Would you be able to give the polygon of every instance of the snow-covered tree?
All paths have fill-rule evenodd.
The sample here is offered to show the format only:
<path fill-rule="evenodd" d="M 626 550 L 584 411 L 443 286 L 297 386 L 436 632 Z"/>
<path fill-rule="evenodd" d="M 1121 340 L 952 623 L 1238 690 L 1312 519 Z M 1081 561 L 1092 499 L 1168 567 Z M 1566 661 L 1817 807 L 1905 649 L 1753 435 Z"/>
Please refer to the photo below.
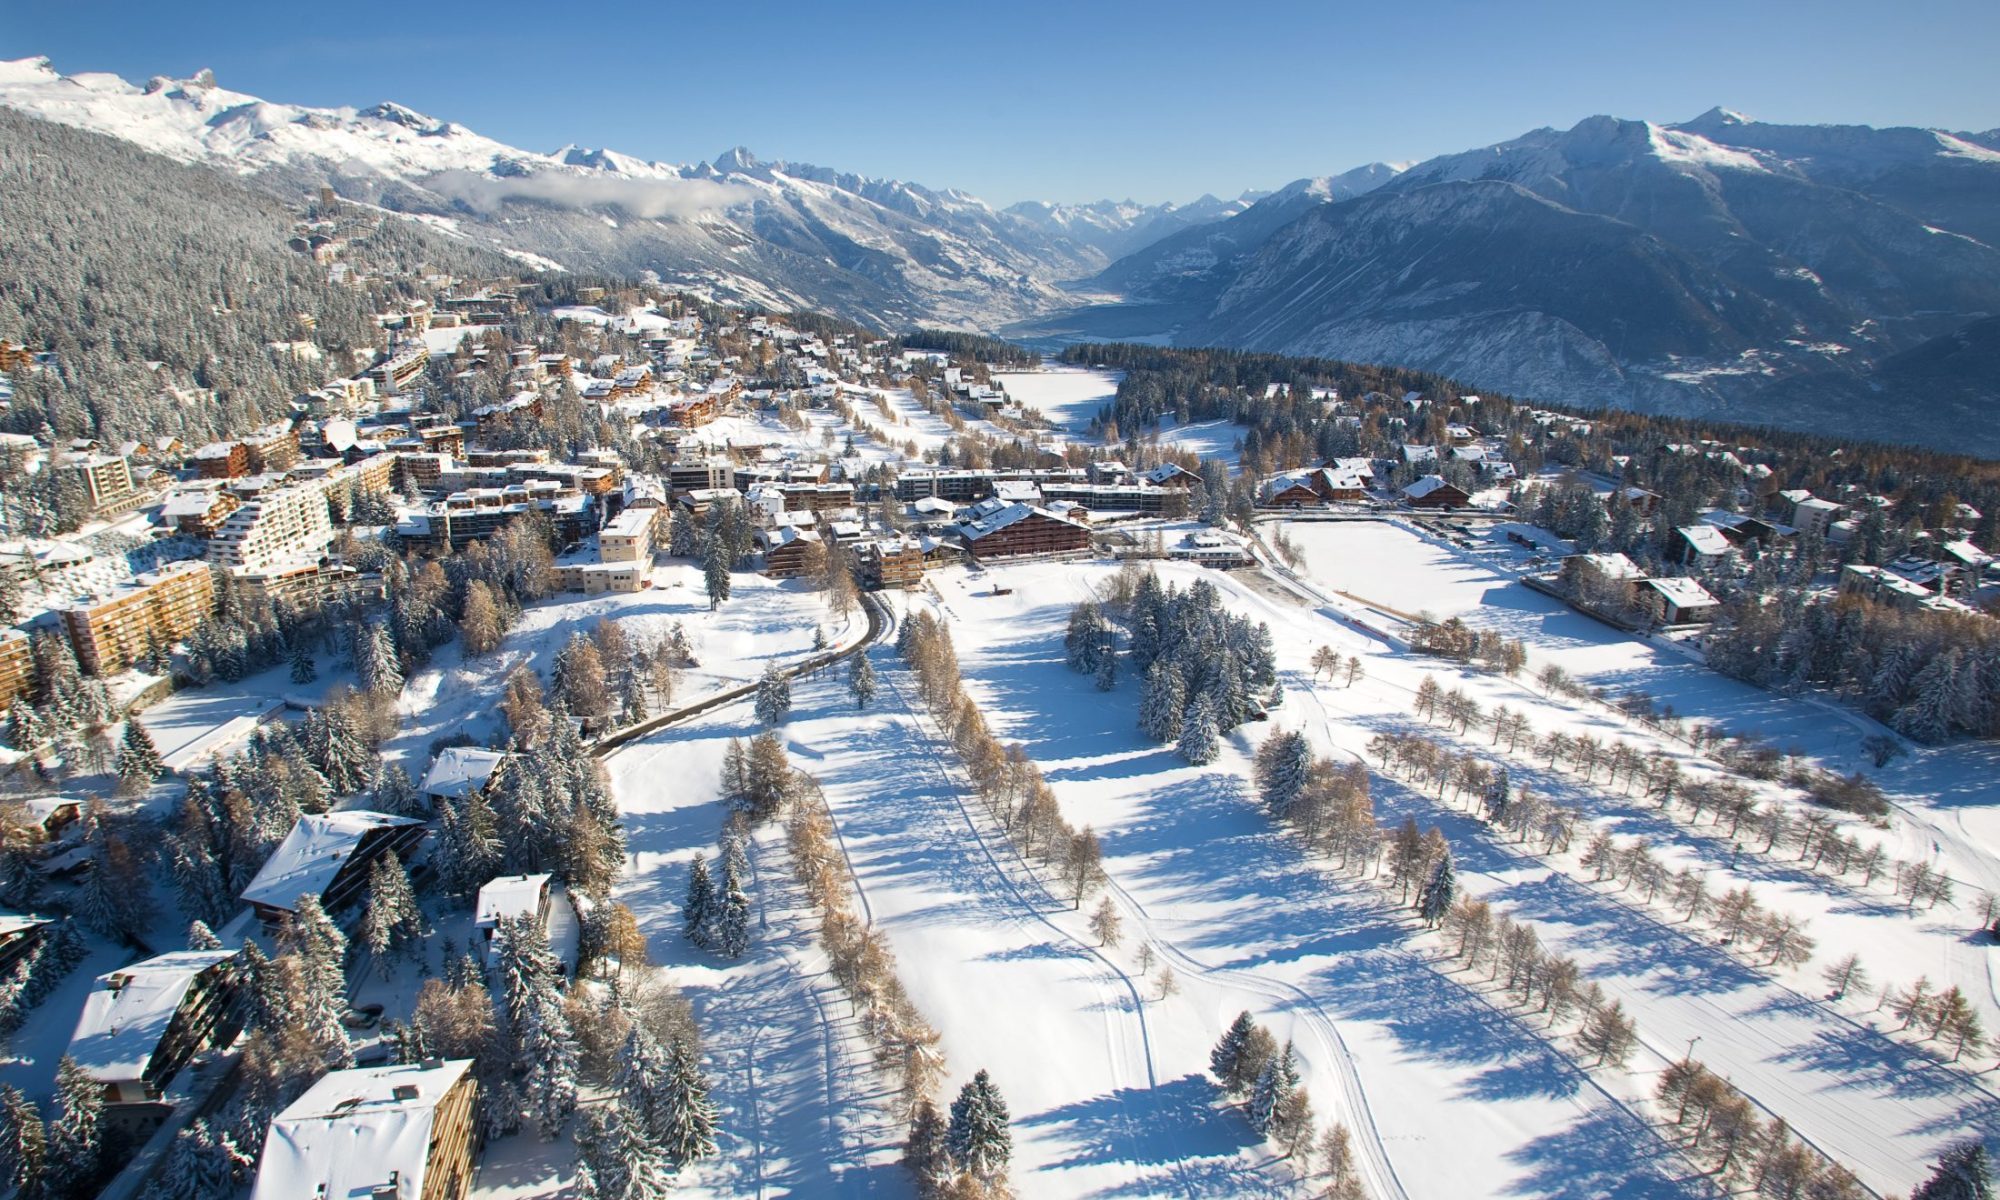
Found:
<path fill-rule="evenodd" d="M 404 868 L 396 854 L 390 853 L 378 857 L 371 868 L 360 932 L 362 942 L 370 951 L 383 978 L 389 978 L 395 959 L 419 946 L 424 932 L 424 921 Z"/>
<path fill-rule="evenodd" d="M 0 1085 L 0 1189 L 11 1189 L 14 1194 L 24 1197 L 37 1195 L 44 1179 L 48 1152 L 44 1125 L 35 1105 L 24 1096 L 20 1090 L 10 1085 Z"/>
<path fill-rule="evenodd" d="M 867 653 L 863 650 L 853 655 L 849 661 L 848 687 L 858 709 L 865 709 L 874 699 L 877 689 L 875 673 Z"/>
<path fill-rule="evenodd" d="M 290 678 L 293 683 L 301 685 L 312 683 L 318 678 L 318 671 L 311 649 L 304 639 L 295 639 L 292 645 L 289 657 L 290 663 Z"/>
<path fill-rule="evenodd" d="M 1009 1110 L 987 1070 L 981 1069 L 962 1089 L 952 1106 L 946 1142 L 951 1158 L 958 1167 L 984 1184 L 990 1185 L 1004 1178 L 1012 1151 Z"/>
<path fill-rule="evenodd" d="M 791 710 L 792 700 L 789 680 L 776 662 L 768 664 L 757 685 L 754 707 L 756 715 L 761 722 L 774 725 L 783 721 Z"/>
<path fill-rule="evenodd" d="M 1995 1193 L 1989 1160 L 1983 1142 L 1977 1138 L 1971 1138 L 1949 1146 L 1940 1157 L 1931 1176 L 1911 1194 L 1911 1200 L 1991 1200 Z"/>
<path fill-rule="evenodd" d="M 362 689 L 370 694 L 393 697 L 401 692 L 404 682 L 401 665 L 391 631 L 384 622 L 368 622 L 356 631 L 355 662 L 358 679 Z"/>
<path fill-rule="evenodd" d="M 715 949 L 717 927 L 720 915 L 720 901 L 705 856 L 698 854 L 691 867 L 686 894 L 682 908 L 683 934 L 690 942 L 705 949 Z"/>
<path fill-rule="evenodd" d="M 1211 692 L 1201 692 L 1187 708 L 1182 724 L 1176 748 L 1181 757 L 1191 764 L 1201 766 L 1213 762 L 1220 753 L 1220 745 L 1216 706 Z"/>
<path fill-rule="evenodd" d="M 1090 926 L 1092 933 L 1098 937 L 1100 946 L 1115 947 L 1120 943 L 1122 936 L 1122 922 L 1116 906 L 1109 895 L 1103 898 L 1091 917 Z"/>
<path fill-rule="evenodd" d="M 200 920 L 196 920 L 191 923 L 187 936 L 187 948 L 191 950 L 215 950 L 224 949 L 223 944 L 206 923 Z"/>
<path fill-rule="evenodd" d="M 1274 732 L 1259 749 L 1254 767 L 1260 797 L 1273 816 L 1281 819 L 1287 816 L 1293 804 L 1305 790 L 1310 781 L 1314 761 L 1310 745 L 1302 734 L 1296 731 L 1280 730 Z"/>
<path fill-rule="evenodd" d="M 943 1117 L 929 1098 L 925 1097 L 917 1102 L 901 1161 L 915 1179 L 919 1196 L 928 1200 L 943 1195 L 951 1180 L 953 1172 L 947 1140 L 947 1127 Z"/>
<path fill-rule="evenodd" d="M 100 1156 L 103 1143 L 103 1085 L 82 1069 L 67 1053 L 59 1060 L 53 1115 L 46 1132 L 48 1155 L 45 1174 L 47 1188 L 56 1196 L 82 1197 L 94 1194 L 101 1170 Z"/>
<path fill-rule="evenodd" d="M 383 769 L 375 784 L 373 806 L 375 810 L 389 815 L 422 818 L 430 816 L 429 803 L 400 764 L 391 764 Z"/>
<path fill-rule="evenodd" d="M 144 1195 L 145 1200 L 229 1200 L 238 1190 L 235 1175 L 239 1168 L 250 1164 L 248 1158 L 239 1154 L 227 1135 L 215 1128 L 207 1118 L 197 1117 L 176 1135 Z"/>
<path fill-rule="evenodd" d="M 162 758 L 150 735 L 135 716 L 127 719 L 121 748 L 118 759 L 118 771 L 121 787 L 129 793 L 141 792 L 150 787 L 164 769 Z"/>
<path fill-rule="evenodd" d="M 676 1168 L 716 1154 L 717 1111 L 710 1095 L 710 1084 L 701 1071 L 696 1050 L 689 1039 L 675 1039 L 669 1053 L 669 1066 L 658 1112 L 662 1123 L 656 1134 L 660 1145 Z"/>
<path fill-rule="evenodd" d="M 1185 684 L 1178 667 L 1170 661 L 1156 660 L 1147 670 L 1139 706 L 1139 723 L 1142 732 L 1157 742 L 1173 742 L 1181 735 L 1186 707 Z"/>
<path fill-rule="evenodd" d="M 705 539 L 701 549 L 706 591 L 711 610 L 717 609 L 731 597 L 731 563 L 728 548 L 720 538 L 711 536 Z"/>
<path fill-rule="evenodd" d="M 1210 1070 L 1229 1094 L 1242 1094 L 1260 1075 L 1266 1062 L 1276 1051 L 1275 1043 L 1270 1034 L 1257 1024 L 1247 1010 L 1240 1013 L 1210 1053 Z"/>
<path fill-rule="evenodd" d="M 1272 1134 L 1278 1116 L 1290 1095 L 1299 1085 L 1293 1045 L 1288 1041 L 1278 1055 L 1267 1061 L 1251 1089 L 1248 1108 L 1248 1116 L 1253 1127 L 1261 1134 L 1268 1136 Z"/>
<path fill-rule="evenodd" d="M 1094 675 L 1094 684 L 1097 691 L 1106 692 L 1115 690 L 1117 682 L 1117 655 L 1114 649 L 1108 646 L 1101 651 Z"/>
<path fill-rule="evenodd" d="M 725 855 L 717 900 L 714 942 L 713 948 L 725 957 L 732 959 L 740 958 L 748 949 L 750 941 L 750 905 L 736 859 Z"/>
<path fill-rule="evenodd" d="M 576 1105 L 579 1069 L 576 1040 L 557 985 L 561 967 L 550 950 L 540 924 L 530 913 L 502 919 L 496 928 L 495 942 L 504 1026 L 516 1069 L 523 1072 L 520 1086 L 530 1115 L 545 1141 L 555 1138 Z"/>
<path fill-rule="evenodd" d="M 1434 861 L 1429 875 L 1418 895 L 1418 913 L 1430 928 L 1437 928 L 1449 913 L 1456 894 L 1455 869 L 1451 853 L 1447 847 Z"/>
<path fill-rule="evenodd" d="M 298 900 L 294 912 L 280 932 L 281 944 L 297 958 L 299 969 L 292 1022 L 307 1035 L 320 1050 L 326 1067 L 345 1067 L 351 1064 L 352 1052 L 341 1020 L 346 1011 L 345 958 L 348 940 L 324 910 L 316 893 L 306 893 Z"/>

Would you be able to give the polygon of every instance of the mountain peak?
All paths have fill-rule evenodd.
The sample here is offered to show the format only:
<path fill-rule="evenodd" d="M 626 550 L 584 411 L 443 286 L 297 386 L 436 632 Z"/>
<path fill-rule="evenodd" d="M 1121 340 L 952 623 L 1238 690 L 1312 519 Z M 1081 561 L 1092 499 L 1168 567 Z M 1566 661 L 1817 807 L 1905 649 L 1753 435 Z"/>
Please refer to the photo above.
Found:
<path fill-rule="evenodd" d="M 717 156 L 713 164 L 716 170 L 723 173 L 737 173 L 748 174 L 759 170 L 764 164 L 746 147 L 739 145 L 728 150 Z"/>
<path fill-rule="evenodd" d="M 1732 127 L 1757 123 L 1753 119 L 1740 112 L 1716 105 L 1697 117 L 1674 127 L 1684 131 L 1704 134 Z"/>

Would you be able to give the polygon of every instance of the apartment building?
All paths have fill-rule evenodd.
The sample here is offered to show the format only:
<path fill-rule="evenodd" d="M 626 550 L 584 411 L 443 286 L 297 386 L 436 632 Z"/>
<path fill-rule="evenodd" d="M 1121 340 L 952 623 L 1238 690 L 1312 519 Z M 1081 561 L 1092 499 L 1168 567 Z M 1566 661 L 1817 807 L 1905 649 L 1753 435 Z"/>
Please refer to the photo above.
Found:
<path fill-rule="evenodd" d="M 100 515 L 130 510 L 138 501 L 127 458 L 118 454 L 91 454 L 70 459 L 62 464 L 63 469 L 76 477 L 86 493 L 91 513 Z"/>
<path fill-rule="evenodd" d="M 335 538 L 324 489 L 307 485 L 278 488 L 258 495 L 226 518 L 209 541 L 209 561 L 225 567 L 254 571 L 318 560 Z"/>
<path fill-rule="evenodd" d="M 206 479 L 228 479 L 241 477 L 250 474 L 249 452 L 241 442 L 217 442 L 205 445 L 196 450 L 192 459 L 198 475 Z"/>
<path fill-rule="evenodd" d="M 654 512 L 644 509 L 626 509 L 612 519 L 598 534 L 600 562 L 631 562 L 650 563 L 654 552 Z"/>
<path fill-rule="evenodd" d="M 30 691 L 35 676 L 29 636 L 19 629 L 8 628 L 0 631 L 0 709 L 10 705 L 15 698 Z"/>
<path fill-rule="evenodd" d="M 82 670 L 93 675 L 113 674 L 125 670 L 155 646 L 164 646 L 186 638 L 217 606 L 210 569 L 201 562 L 181 562 L 135 577 L 132 585 L 100 599 L 89 600 L 59 611 L 62 621 Z"/>
<path fill-rule="evenodd" d="M 367 372 L 381 394 L 395 396 L 420 379 L 430 359 L 428 347 L 420 341 L 406 344 Z"/>

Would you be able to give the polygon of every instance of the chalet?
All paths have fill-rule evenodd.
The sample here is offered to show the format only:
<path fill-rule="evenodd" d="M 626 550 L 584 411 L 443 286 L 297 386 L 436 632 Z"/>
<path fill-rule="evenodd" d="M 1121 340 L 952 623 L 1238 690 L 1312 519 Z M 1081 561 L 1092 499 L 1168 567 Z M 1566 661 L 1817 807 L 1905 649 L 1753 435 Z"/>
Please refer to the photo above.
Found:
<path fill-rule="evenodd" d="M 502 751 L 466 746 L 439 749 L 422 782 L 421 790 L 431 801 L 434 808 L 441 812 L 444 802 L 461 800 L 477 792 L 483 792 L 495 771 L 506 756 Z"/>
<path fill-rule="evenodd" d="M 1265 483 L 1258 503 L 1263 507 L 1295 509 L 1320 506 L 1326 500 L 1311 485 L 1309 475 L 1289 475 L 1273 478 Z"/>
<path fill-rule="evenodd" d="M 1437 447 L 1428 445 L 1402 444 L 1399 449 L 1402 460 L 1406 465 L 1415 468 L 1436 468 L 1439 463 L 1439 455 Z"/>
<path fill-rule="evenodd" d="M 375 859 L 392 852 L 407 860 L 426 835 L 423 822 L 361 809 L 301 816 L 241 895 L 265 924 L 275 924 L 294 912 L 301 896 L 317 893 L 325 910 L 332 912 L 359 898 Z"/>
<path fill-rule="evenodd" d="M 1089 527 L 1045 509 L 1022 504 L 1006 504 L 995 499 L 974 506 L 956 528 L 958 537 L 969 555 L 977 561 L 1066 556 L 1089 553 L 1090 543 Z"/>
<path fill-rule="evenodd" d="M 1139 478 L 1155 487 L 1187 489 L 1204 483 L 1199 475 L 1173 463 L 1164 463 L 1139 474 Z"/>
<path fill-rule="evenodd" d="M 822 542 L 818 533 L 791 526 L 781 526 L 770 530 L 761 530 L 752 536 L 763 553 L 765 575 L 772 578 L 792 578 L 806 575 L 816 570 L 821 561 Z"/>
<path fill-rule="evenodd" d="M 1739 547 L 1752 542 L 1764 545 L 1783 539 L 1787 540 L 1797 535 L 1797 530 L 1793 527 L 1723 510 L 1712 510 L 1701 514 L 1701 522 L 1719 529 L 1730 542 Z"/>
<path fill-rule="evenodd" d="M 31 954 L 44 943 L 55 927 L 53 922 L 45 918 L 0 911 L 0 973 L 11 972 L 16 965 Z"/>
<path fill-rule="evenodd" d="M 1640 583 L 1637 594 L 1638 603 L 1661 625 L 1679 625 L 1712 620 L 1720 608 L 1720 603 L 1695 580 L 1684 578 L 1647 578 Z"/>
<path fill-rule="evenodd" d="M 477 1146 L 477 1085 L 471 1060 L 463 1058 L 329 1072 L 271 1121 L 250 1200 L 464 1200 L 470 1189 Z"/>
<path fill-rule="evenodd" d="M 1790 523 L 1802 533 L 1825 537 L 1832 523 L 1844 513 L 1844 505 L 1810 496 L 1793 506 Z"/>
<path fill-rule="evenodd" d="M 551 874 L 541 873 L 498 877 L 484 884 L 478 891 L 475 909 L 475 929 L 479 932 L 482 957 L 490 945 L 499 920 L 531 914 L 546 932 L 551 906 Z"/>
<path fill-rule="evenodd" d="M 1705 569 L 1715 568 L 1735 556 L 1736 548 L 1718 527 L 1706 524 L 1675 527 L 1664 550 L 1667 560 Z"/>
<path fill-rule="evenodd" d="M 160 521 L 176 532 L 203 539 L 212 536 L 225 520 L 242 502 L 232 493 L 224 488 L 188 489 L 175 492 L 167 497 L 160 510 Z"/>
<path fill-rule="evenodd" d="M 250 473 L 250 456 L 248 448 L 240 442 L 217 442 L 205 445 L 194 452 L 193 459 L 197 474 L 203 479 L 225 479 L 241 477 Z"/>
<path fill-rule="evenodd" d="M 183 950 L 157 956 L 97 977 L 68 1046 L 68 1053 L 89 1076 L 103 1085 L 107 1119 L 134 1133 L 148 1133 L 164 1120 L 171 1106 L 162 1101 L 175 1078 L 198 1053 L 230 1044 L 243 1025 L 249 992 L 247 975 L 238 950 Z"/>
<path fill-rule="evenodd" d="M 39 824 L 50 841 L 57 840 L 80 819 L 82 808 L 79 799 L 65 796 L 26 797 L 22 802 L 29 815 Z"/>
<path fill-rule="evenodd" d="M 1645 578 L 1644 573 L 1623 553 L 1573 554 L 1561 560 L 1560 575 L 1573 593 L 1586 599 L 1600 600 L 1615 597 L 1622 603 L 1631 600 L 1637 587 Z"/>
<path fill-rule="evenodd" d="M 917 538 L 900 537 L 873 542 L 863 553 L 862 562 L 870 583 L 877 588 L 911 589 L 921 585 L 925 564 L 923 544 Z"/>
<path fill-rule="evenodd" d="M 1435 475 L 1427 475 L 1404 488 L 1402 494 L 1411 507 L 1416 508 L 1449 510 L 1466 506 L 1470 499 L 1466 492 Z"/>
<path fill-rule="evenodd" d="M 1661 498 L 1658 494 L 1647 489 L 1634 486 L 1627 486 L 1613 491 L 1611 498 L 1626 505 L 1642 515 L 1651 515 L 1657 512 Z"/>

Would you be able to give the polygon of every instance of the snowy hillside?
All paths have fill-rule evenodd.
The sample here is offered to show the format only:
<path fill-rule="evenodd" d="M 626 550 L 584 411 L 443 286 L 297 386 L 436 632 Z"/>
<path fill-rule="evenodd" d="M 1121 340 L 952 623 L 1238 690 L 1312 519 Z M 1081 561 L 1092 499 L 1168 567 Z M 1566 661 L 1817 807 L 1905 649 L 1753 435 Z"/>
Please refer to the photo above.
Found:
<path fill-rule="evenodd" d="M 921 323 L 985 326 L 1067 303 L 1052 284 L 1100 269 L 1110 256 L 1093 245 L 992 207 L 966 194 L 781 162 L 762 162 L 740 147 L 699 165 L 649 162 L 611 150 L 566 146 L 548 154 L 516 148 L 394 103 L 326 109 L 275 103 L 224 88 L 206 71 L 184 80 L 158 77 L 141 86 L 107 74 L 62 75 L 40 58 L 0 63 L 0 104 L 43 118 L 108 134 L 180 161 L 214 166 L 289 196 L 326 183 L 351 199 L 482 226 L 510 246 L 582 270 L 635 275 L 646 272 L 714 295 L 779 307 L 807 307 L 897 327 Z"/>

